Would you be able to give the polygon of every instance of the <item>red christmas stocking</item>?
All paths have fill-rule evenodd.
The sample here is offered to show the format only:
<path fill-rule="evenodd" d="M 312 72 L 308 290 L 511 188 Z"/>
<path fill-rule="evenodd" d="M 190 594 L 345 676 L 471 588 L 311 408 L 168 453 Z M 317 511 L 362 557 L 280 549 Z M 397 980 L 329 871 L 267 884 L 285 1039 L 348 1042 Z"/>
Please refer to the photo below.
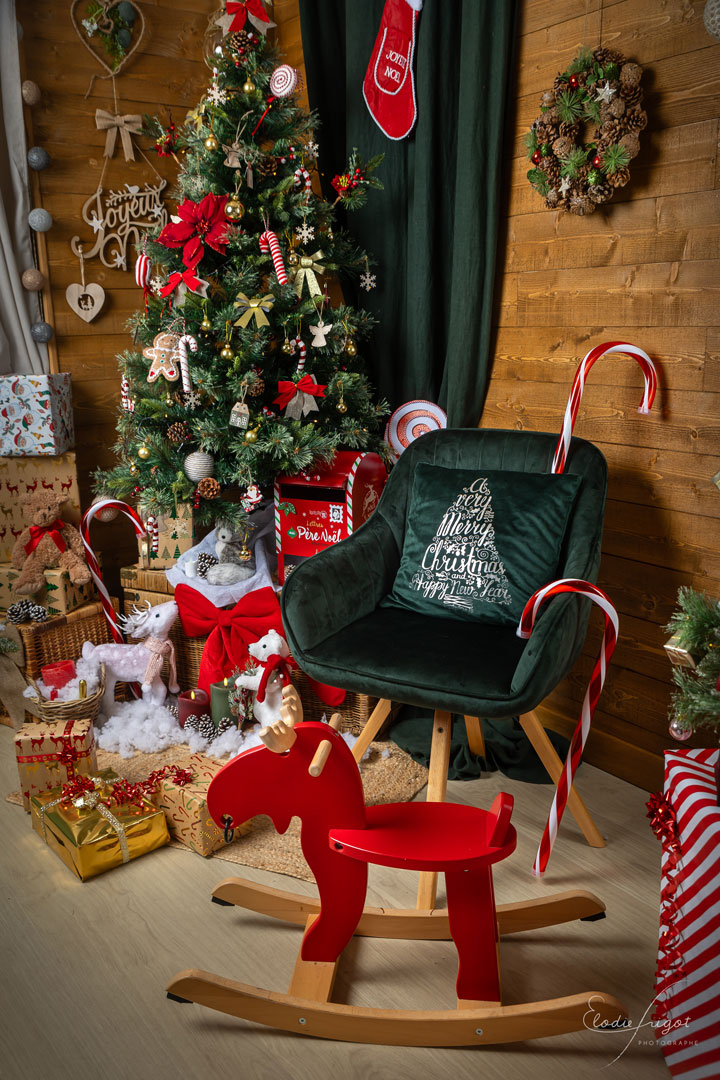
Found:
<path fill-rule="evenodd" d="M 363 84 L 363 94 L 371 115 L 388 138 L 398 140 L 408 136 L 416 121 L 416 107 L 413 66 L 417 20 L 424 0 L 386 0 L 379 31 Z"/>

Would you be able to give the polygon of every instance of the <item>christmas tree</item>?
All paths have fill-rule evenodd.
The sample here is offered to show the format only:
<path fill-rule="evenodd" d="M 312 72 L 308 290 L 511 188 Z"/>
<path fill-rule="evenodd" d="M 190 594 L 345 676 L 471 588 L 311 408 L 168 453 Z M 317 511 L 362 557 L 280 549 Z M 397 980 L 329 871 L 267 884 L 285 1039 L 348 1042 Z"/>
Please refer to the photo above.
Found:
<path fill-rule="evenodd" d="M 238 15 L 220 20 L 228 33 L 211 55 L 210 86 L 182 129 L 152 121 L 158 153 L 174 153 L 180 162 L 176 213 L 168 224 L 149 233 L 140 245 L 136 279 L 144 286 L 145 302 L 132 321 L 135 345 L 119 357 L 122 375 L 122 406 L 118 422 L 117 467 L 94 474 L 98 494 L 137 499 L 144 515 L 167 513 L 180 501 L 193 501 L 200 526 L 225 516 L 238 526 L 278 475 L 305 473 L 331 461 L 338 448 L 384 451 L 382 435 L 387 406 L 375 400 L 361 359 L 361 344 L 371 334 L 372 316 L 343 302 L 331 303 L 327 282 L 339 274 L 369 290 L 375 282 L 367 256 L 336 222 L 337 209 L 363 205 L 369 188 L 382 186 L 373 175 L 380 158 L 364 164 L 354 151 L 345 171 L 331 181 L 338 195 L 332 203 L 313 191 L 311 172 L 315 167 L 317 118 L 296 104 L 297 72 L 280 60 L 257 27 L 268 28 L 261 16 L 245 22 L 244 6 Z"/>
<path fill-rule="evenodd" d="M 673 670 L 673 679 L 677 688 L 672 698 L 670 714 L 671 719 L 670 732 L 678 739 L 688 738 L 697 728 L 709 728 L 720 732 L 720 607 L 715 600 L 689 587 L 680 587 L 678 595 L 678 607 L 666 629 L 674 635 L 665 647 L 677 665 Z"/>

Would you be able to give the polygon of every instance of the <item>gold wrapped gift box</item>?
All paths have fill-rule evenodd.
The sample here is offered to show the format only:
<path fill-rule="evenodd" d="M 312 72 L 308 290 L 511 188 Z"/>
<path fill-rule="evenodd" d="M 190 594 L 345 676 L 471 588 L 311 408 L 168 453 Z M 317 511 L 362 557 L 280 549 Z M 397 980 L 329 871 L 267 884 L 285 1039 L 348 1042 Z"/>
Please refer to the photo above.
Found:
<path fill-rule="evenodd" d="M 77 876 L 84 881 L 167 844 L 169 836 L 164 813 L 143 798 L 138 805 L 133 803 L 106 807 L 100 800 L 107 798 L 118 775 L 108 769 L 94 776 L 95 790 L 77 800 L 81 805 L 62 799 L 62 788 L 30 796 L 33 828 Z"/>
<path fill-rule="evenodd" d="M 226 763 L 199 755 L 193 755 L 186 766 L 193 776 L 192 781 L 180 786 L 169 777 L 160 780 L 152 797 L 153 803 L 164 811 L 172 837 L 203 856 L 208 856 L 225 844 L 223 830 L 217 826 L 209 815 L 207 807 L 207 792 L 212 778 Z M 235 838 L 248 832 L 252 826 L 247 822 L 235 830 Z"/>

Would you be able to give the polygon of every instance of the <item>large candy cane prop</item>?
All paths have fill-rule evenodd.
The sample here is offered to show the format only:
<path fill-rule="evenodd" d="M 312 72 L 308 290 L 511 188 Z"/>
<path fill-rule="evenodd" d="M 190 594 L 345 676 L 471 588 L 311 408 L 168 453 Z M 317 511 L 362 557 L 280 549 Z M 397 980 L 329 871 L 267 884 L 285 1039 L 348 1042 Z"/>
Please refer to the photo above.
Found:
<path fill-rule="evenodd" d="M 296 371 L 299 373 L 304 371 L 307 353 L 307 349 L 305 344 L 299 335 L 291 340 L 294 350 L 299 352 L 300 357 Z"/>
<path fill-rule="evenodd" d="M 111 499 L 102 499 L 92 505 L 83 516 L 80 529 L 87 562 L 100 596 L 101 604 L 113 638 L 116 643 L 123 643 L 123 637 L 118 626 L 114 609 L 108 592 L 102 578 L 98 562 L 89 540 L 89 527 L 92 520 L 98 513 L 107 508 L 117 509 L 126 515 L 132 522 L 138 537 L 146 537 L 146 527 L 134 509 L 122 501 Z"/>
<path fill-rule="evenodd" d="M 192 384 L 189 373 L 188 360 L 188 349 L 195 354 L 198 350 L 198 344 L 196 339 L 192 335 L 186 334 L 179 338 L 177 345 L 178 363 L 180 368 L 183 391 L 185 393 L 190 393 L 192 389 Z"/>
<path fill-rule="evenodd" d="M 572 737 L 564 768 L 559 780 L 548 819 L 533 866 L 533 873 L 540 877 L 545 871 L 589 732 L 594 711 L 605 681 L 607 666 L 616 645 L 618 630 L 618 615 L 610 600 L 600 589 L 588 582 L 580 579 L 560 579 L 535 592 L 526 603 L 517 632 L 518 636 L 525 638 L 530 637 L 540 608 L 546 600 L 560 594 L 570 592 L 587 597 L 600 606 L 605 614 L 605 628 L 602 646 L 585 695 L 578 723 Z"/>
<path fill-rule="evenodd" d="M 588 372 L 594 363 L 603 356 L 615 353 L 623 353 L 634 357 L 639 363 L 644 375 L 644 394 L 637 412 L 648 415 L 652 406 L 657 388 L 657 373 L 653 363 L 648 354 L 638 347 L 626 342 L 606 342 L 590 350 L 583 359 L 576 373 L 564 416 L 562 430 L 555 452 L 551 469 L 551 473 L 562 473 L 567 460 L 572 434 Z"/>
<path fill-rule="evenodd" d="M 267 229 L 260 235 L 259 244 L 261 252 L 266 253 L 270 251 L 278 283 L 281 286 L 287 284 L 288 278 L 284 265 L 281 251 L 278 239 L 275 233 Z"/>

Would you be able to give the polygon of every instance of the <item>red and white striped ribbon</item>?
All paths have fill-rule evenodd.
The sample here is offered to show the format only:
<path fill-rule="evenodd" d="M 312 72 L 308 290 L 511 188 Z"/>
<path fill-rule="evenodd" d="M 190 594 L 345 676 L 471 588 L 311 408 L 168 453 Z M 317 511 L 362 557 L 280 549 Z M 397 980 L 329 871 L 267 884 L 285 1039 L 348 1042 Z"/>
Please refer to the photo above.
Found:
<path fill-rule="evenodd" d="M 582 706 L 579 720 L 572 737 L 563 771 L 558 782 L 549 817 L 538 850 L 532 872 L 540 877 L 545 871 L 589 732 L 594 711 L 605 681 L 607 666 L 615 647 L 618 633 L 618 614 L 612 603 L 603 591 L 587 581 L 569 578 L 557 580 L 536 591 L 526 603 L 517 632 L 518 636 L 525 638 L 530 637 L 540 608 L 545 601 L 559 594 L 570 592 L 589 598 L 603 610 L 605 617 L 605 626 L 602 647 L 591 676 Z"/>
<path fill-rule="evenodd" d="M 281 530 L 280 507 L 280 488 L 279 481 L 276 480 L 274 484 L 274 513 L 275 533 L 276 553 L 279 557 L 281 553 Z"/>
<path fill-rule="evenodd" d="M 132 522 L 138 537 L 144 537 L 146 533 L 146 527 L 135 510 L 123 501 L 112 499 L 102 499 L 95 503 L 87 510 L 82 519 L 80 531 L 85 551 L 86 560 L 99 593 L 101 604 L 113 638 L 116 643 L 123 643 L 123 637 L 119 628 L 111 599 L 102 578 L 98 562 L 89 540 L 89 526 L 94 517 L 105 508 L 113 508 L 125 514 Z"/>
<path fill-rule="evenodd" d="M 278 283 L 281 286 L 287 284 L 288 278 L 283 261 L 279 242 L 276 234 L 267 229 L 260 235 L 259 244 L 261 252 L 265 253 L 270 251 Z"/>
<path fill-rule="evenodd" d="M 124 374 L 121 378 L 121 406 L 123 410 L 133 412 L 135 408 L 134 402 L 130 395 L 130 382 Z"/>
<path fill-rule="evenodd" d="M 188 349 L 195 354 L 198 350 L 198 341 L 191 335 L 185 334 L 179 338 L 177 345 L 178 363 L 180 368 L 183 390 L 184 393 L 190 393 L 192 389 L 192 384 L 189 373 L 188 360 Z"/>
<path fill-rule="evenodd" d="M 299 188 L 304 186 L 306 194 L 306 199 L 311 194 L 311 181 L 310 174 L 306 168 L 301 167 L 295 170 L 294 177 L 295 186 Z"/>
<path fill-rule="evenodd" d="M 159 527 L 157 519 L 154 515 L 149 515 L 145 523 L 146 530 L 151 540 L 151 549 L 153 553 L 157 554 L 159 550 Z"/>
<path fill-rule="evenodd" d="M 296 336 L 295 338 L 291 339 L 291 343 L 294 347 L 294 351 L 299 351 L 300 357 L 297 368 L 298 373 L 304 371 L 307 353 L 307 349 L 305 344 L 300 336 Z"/>
<path fill-rule="evenodd" d="M 594 363 L 603 356 L 615 353 L 621 353 L 633 356 L 638 362 L 644 374 L 644 392 L 638 412 L 642 414 L 649 414 L 657 389 L 657 374 L 654 364 L 646 352 L 638 347 L 626 342 L 606 342 L 595 347 L 588 352 L 578 367 L 565 411 L 561 434 L 555 452 L 551 469 L 551 473 L 562 473 L 567 460 L 572 434 L 588 372 Z"/>

